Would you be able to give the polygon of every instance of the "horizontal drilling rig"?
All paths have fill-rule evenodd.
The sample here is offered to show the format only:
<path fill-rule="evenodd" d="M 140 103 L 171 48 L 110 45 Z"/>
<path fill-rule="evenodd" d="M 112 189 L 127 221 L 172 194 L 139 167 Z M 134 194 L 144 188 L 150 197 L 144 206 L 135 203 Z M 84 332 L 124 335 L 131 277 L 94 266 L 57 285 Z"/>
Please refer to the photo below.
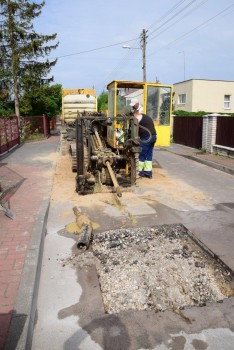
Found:
<path fill-rule="evenodd" d="M 121 197 L 121 188 L 128 186 L 135 185 L 138 178 L 138 167 L 140 147 L 140 143 L 138 133 L 138 122 L 133 116 L 127 115 L 118 116 L 111 118 L 104 115 L 82 115 L 77 117 L 75 124 L 76 142 L 77 171 L 76 184 L 76 189 L 79 194 L 85 194 L 102 191 L 103 186 L 107 187 L 111 186 L 114 192 Z M 115 139 L 115 148 L 111 147 L 110 143 L 107 138 Z"/>
<path fill-rule="evenodd" d="M 139 127 L 138 121 L 134 117 L 131 110 L 131 104 L 133 100 L 137 99 L 142 107 L 142 111 L 153 119 L 158 134 L 157 145 L 162 146 L 170 145 L 170 126 L 172 110 L 172 87 L 168 85 L 163 85 L 159 83 L 123 81 L 113 81 L 107 85 L 108 95 L 108 111 L 105 113 L 97 113 L 97 98 L 94 89 L 85 89 L 63 90 L 62 99 L 63 122 L 66 127 L 66 138 L 68 142 L 72 161 L 72 170 L 77 172 L 76 181 L 76 189 L 79 194 L 86 194 L 98 192 L 102 192 L 109 189 L 121 196 L 121 192 L 124 187 L 136 185 L 138 180 L 139 155 L 141 150 L 140 144 L 140 140 L 138 135 Z"/>

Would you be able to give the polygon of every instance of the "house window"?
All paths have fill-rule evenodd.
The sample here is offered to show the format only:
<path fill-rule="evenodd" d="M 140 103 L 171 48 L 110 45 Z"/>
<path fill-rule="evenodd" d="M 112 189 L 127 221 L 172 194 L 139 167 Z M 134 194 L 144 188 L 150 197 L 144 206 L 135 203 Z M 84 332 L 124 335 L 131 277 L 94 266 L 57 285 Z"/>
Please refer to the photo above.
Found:
<path fill-rule="evenodd" d="M 179 95 L 178 96 L 178 103 L 179 105 L 184 104 L 186 104 L 186 94 L 181 94 Z"/>
<path fill-rule="evenodd" d="M 231 109 L 231 95 L 224 95 L 224 109 Z"/>

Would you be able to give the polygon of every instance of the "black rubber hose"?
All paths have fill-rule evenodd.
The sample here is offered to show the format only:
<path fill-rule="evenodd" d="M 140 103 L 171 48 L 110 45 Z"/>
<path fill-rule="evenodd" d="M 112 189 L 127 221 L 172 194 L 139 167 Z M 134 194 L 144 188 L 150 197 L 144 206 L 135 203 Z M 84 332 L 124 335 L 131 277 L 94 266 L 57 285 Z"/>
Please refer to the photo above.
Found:
<path fill-rule="evenodd" d="M 139 124 L 139 128 L 141 128 L 146 131 L 148 132 L 149 136 L 150 137 L 146 140 L 141 140 L 141 139 L 139 140 L 143 143 L 147 143 L 151 141 L 150 140 L 152 139 L 152 134 L 149 129 Z"/>

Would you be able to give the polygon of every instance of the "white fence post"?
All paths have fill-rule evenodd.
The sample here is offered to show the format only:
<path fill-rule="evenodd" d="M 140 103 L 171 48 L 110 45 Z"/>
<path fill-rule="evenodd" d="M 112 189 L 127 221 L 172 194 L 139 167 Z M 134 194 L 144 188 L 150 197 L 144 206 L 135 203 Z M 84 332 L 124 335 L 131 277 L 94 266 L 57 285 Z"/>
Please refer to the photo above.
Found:
<path fill-rule="evenodd" d="M 216 142 L 216 138 L 217 120 L 217 116 L 219 116 L 219 114 L 213 113 L 215 114 L 211 114 L 203 116 L 203 125 L 202 144 L 202 148 L 206 149 L 207 153 L 212 153 L 213 151 L 213 144 L 214 146 Z"/>

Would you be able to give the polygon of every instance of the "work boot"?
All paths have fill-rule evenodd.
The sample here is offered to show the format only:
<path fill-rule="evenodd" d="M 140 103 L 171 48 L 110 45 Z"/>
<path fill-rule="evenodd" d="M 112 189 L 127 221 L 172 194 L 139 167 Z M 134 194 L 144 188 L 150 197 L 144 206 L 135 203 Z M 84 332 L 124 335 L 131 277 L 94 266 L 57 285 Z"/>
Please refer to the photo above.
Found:
<path fill-rule="evenodd" d="M 143 176 L 147 178 L 152 179 L 152 173 L 150 172 L 146 173 L 148 172 L 144 172 L 143 175 Z"/>

